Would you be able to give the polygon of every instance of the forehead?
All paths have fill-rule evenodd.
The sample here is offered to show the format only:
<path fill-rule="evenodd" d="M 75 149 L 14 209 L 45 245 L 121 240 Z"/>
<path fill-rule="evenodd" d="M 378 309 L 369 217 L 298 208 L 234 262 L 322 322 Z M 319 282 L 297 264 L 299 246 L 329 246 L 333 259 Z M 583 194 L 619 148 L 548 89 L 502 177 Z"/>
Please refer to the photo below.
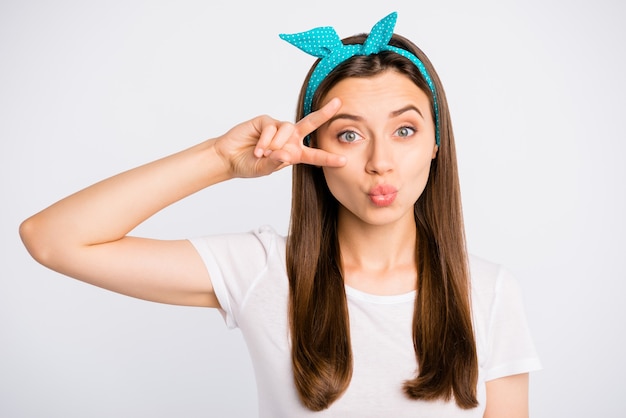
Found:
<path fill-rule="evenodd" d="M 421 110 L 423 115 L 430 114 L 430 97 L 407 76 L 396 71 L 390 70 L 371 77 L 349 77 L 340 81 L 328 91 L 322 101 L 322 106 L 336 96 L 342 100 L 342 108 L 349 108 L 355 110 L 362 109 L 374 109 L 389 106 L 404 106 L 408 104 L 413 104 Z"/>

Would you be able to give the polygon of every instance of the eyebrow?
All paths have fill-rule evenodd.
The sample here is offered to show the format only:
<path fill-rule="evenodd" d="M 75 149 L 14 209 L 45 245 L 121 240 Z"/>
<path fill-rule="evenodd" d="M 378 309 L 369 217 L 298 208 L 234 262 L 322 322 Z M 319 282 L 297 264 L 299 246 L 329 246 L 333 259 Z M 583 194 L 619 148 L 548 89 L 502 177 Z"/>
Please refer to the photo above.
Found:
<path fill-rule="evenodd" d="M 339 113 L 330 118 L 330 119 L 325 123 L 329 125 L 336 120 L 341 119 L 345 119 L 359 122 L 363 120 L 361 116 L 345 113 Z M 418 113 L 424 120 L 424 117 L 420 110 L 414 105 L 408 105 L 400 109 L 390 112 L 390 117 L 396 117 L 402 114 L 412 110 Z"/>
<path fill-rule="evenodd" d="M 330 119 L 325 123 L 329 125 L 335 121 L 339 119 L 346 119 L 354 121 L 362 121 L 363 119 L 362 117 L 355 115 L 344 113 L 339 113 L 330 118 Z"/>
<path fill-rule="evenodd" d="M 424 117 L 422 113 L 416 106 L 412 105 L 408 105 L 396 111 L 392 111 L 390 114 L 391 117 L 396 117 L 408 111 L 413 110 L 416 112 L 424 119 Z"/>

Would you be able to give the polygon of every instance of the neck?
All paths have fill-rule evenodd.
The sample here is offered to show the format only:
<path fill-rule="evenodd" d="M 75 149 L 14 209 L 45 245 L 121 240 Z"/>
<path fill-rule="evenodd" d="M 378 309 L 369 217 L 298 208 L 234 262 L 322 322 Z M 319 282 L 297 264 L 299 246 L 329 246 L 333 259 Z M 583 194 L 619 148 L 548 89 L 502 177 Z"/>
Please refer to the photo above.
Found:
<path fill-rule="evenodd" d="M 341 265 L 345 283 L 350 286 L 369 293 L 386 295 L 404 293 L 414 290 L 416 286 L 417 268 L 416 257 L 417 235 L 414 217 L 407 217 L 403 220 L 382 226 L 365 224 L 352 217 L 340 214 L 338 221 L 338 236 L 341 258 Z"/>

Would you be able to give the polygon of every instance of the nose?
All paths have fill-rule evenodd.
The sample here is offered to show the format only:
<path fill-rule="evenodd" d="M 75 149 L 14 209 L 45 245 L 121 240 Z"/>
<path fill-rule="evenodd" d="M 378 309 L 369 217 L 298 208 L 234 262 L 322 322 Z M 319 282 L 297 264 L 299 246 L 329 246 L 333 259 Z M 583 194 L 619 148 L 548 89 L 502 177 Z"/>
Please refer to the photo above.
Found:
<path fill-rule="evenodd" d="M 390 145 L 380 138 L 375 138 L 368 143 L 368 156 L 365 169 L 368 173 L 382 175 L 393 169 L 393 157 Z"/>

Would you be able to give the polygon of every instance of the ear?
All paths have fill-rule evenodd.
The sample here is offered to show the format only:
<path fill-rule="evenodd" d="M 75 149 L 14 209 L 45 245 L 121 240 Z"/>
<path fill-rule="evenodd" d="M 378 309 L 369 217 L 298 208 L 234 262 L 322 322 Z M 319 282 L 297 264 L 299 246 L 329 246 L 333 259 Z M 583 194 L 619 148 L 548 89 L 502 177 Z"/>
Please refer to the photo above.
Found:
<path fill-rule="evenodd" d="M 439 146 L 435 144 L 433 149 L 432 158 L 434 160 L 436 158 L 438 151 Z"/>

